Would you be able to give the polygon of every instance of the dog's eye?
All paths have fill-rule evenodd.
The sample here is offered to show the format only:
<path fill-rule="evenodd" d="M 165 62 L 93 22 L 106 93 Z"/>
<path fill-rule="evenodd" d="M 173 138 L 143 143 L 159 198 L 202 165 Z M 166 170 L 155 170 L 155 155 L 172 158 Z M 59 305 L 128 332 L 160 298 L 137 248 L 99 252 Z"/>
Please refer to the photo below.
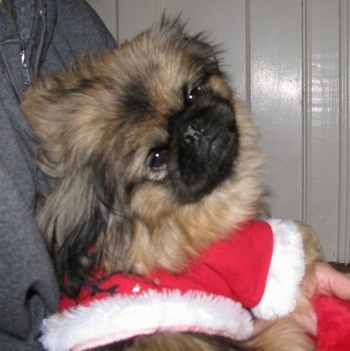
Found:
<path fill-rule="evenodd" d="M 166 169 L 166 164 L 168 155 L 168 151 L 165 149 L 156 149 L 158 150 L 154 150 L 151 154 L 150 163 L 150 168 L 151 170 L 156 172 L 161 171 Z"/>
<path fill-rule="evenodd" d="M 188 102 L 193 102 L 197 100 L 203 93 L 205 90 L 205 85 L 203 84 L 198 84 L 194 86 L 188 91 L 186 98 Z"/>

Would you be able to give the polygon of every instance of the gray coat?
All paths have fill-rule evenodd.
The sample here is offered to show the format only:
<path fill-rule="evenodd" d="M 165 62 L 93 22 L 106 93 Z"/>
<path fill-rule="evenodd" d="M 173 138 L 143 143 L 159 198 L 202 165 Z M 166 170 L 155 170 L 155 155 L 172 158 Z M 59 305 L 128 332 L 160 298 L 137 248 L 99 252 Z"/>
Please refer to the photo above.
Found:
<path fill-rule="evenodd" d="M 5 351 L 10 350 L 23 351 L 40 349 L 37 339 L 43 317 L 56 311 L 58 304 L 58 290 L 52 266 L 43 241 L 35 222 L 37 206 L 35 174 L 35 148 L 29 136 L 25 122 L 19 108 L 22 90 L 38 76 L 64 68 L 75 58 L 79 57 L 86 49 L 95 54 L 106 47 L 115 45 L 112 37 L 96 15 L 83 0 L 1 0 L 0 5 L 0 350 Z M 41 175 L 40 180 L 42 187 L 49 184 Z"/>

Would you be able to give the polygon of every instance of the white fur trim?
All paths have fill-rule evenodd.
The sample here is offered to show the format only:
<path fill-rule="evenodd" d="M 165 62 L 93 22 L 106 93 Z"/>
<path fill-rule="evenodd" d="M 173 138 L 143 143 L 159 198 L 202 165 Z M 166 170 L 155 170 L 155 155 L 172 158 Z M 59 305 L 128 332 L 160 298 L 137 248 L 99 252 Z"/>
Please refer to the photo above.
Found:
<path fill-rule="evenodd" d="M 141 335 L 147 335 L 162 331 L 179 332 L 195 332 L 219 335 L 238 340 L 244 340 L 251 336 L 253 328 L 251 314 L 238 303 L 223 297 L 196 292 L 165 291 L 161 293 L 149 290 L 146 294 L 134 296 L 115 296 L 94 302 L 85 308 L 81 306 L 72 308 L 60 314 L 55 314 L 44 321 L 41 342 L 48 351 L 79 351 L 127 339 Z"/>
<path fill-rule="evenodd" d="M 251 310 L 256 317 L 266 319 L 274 319 L 289 314 L 295 309 L 299 292 L 299 287 L 305 272 L 305 263 L 302 236 L 295 223 L 289 220 L 270 219 L 265 222 L 268 222 L 272 228 L 274 236 L 274 248 L 264 294 L 259 304 Z"/>

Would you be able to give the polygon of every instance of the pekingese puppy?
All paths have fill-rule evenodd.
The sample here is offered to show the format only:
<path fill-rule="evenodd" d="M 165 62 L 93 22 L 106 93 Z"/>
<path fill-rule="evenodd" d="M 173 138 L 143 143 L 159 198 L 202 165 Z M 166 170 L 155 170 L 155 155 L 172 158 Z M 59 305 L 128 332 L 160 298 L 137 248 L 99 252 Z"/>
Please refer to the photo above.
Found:
<path fill-rule="evenodd" d="M 287 282 L 295 280 L 292 301 L 285 312 L 272 312 L 277 304 L 285 299 L 284 295 L 274 297 L 261 314 L 255 307 L 267 290 L 271 257 L 251 272 L 262 271 L 263 282 L 255 302 L 244 302 L 250 291 L 246 285 L 255 285 L 247 263 L 239 258 L 242 251 L 247 251 L 244 257 L 256 259 L 254 246 L 258 252 L 276 250 L 266 233 L 266 250 L 259 250 L 260 234 L 250 240 L 258 245 L 246 245 L 241 250 L 236 238 L 247 238 L 253 230 L 242 230 L 246 223 L 257 226 L 263 188 L 260 177 L 263 158 L 257 147 L 257 130 L 243 104 L 236 99 L 218 60 L 218 50 L 201 34 L 189 36 L 180 20 L 163 18 L 161 22 L 129 42 L 96 58 L 86 56 L 65 71 L 38 81 L 25 92 L 22 108 L 38 147 L 38 165 L 41 171 L 53 180 L 53 189 L 45 197 L 38 221 L 52 256 L 69 308 L 45 322 L 43 339 L 46 347 L 52 350 L 191 350 L 212 351 L 235 350 L 313 351 L 315 346 L 296 321 L 295 315 L 311 308 L 300 286 L 303 276 L 312 275 L 312 263 L 321 259 L 318 243 L 310 230 L 299 223 L 276 223 L 300 234 L 291 250 L 299 243 L 297 258 L 290 258 L 290 265 L 302 263 L 296 278 L 287 270 L 282 273 Z M 74 321 L 85 308 L 89 309 L 93 321 L 83 338 L 66 344 Z M 231 287 L 218 288 L 223 280 L 220 269 L 212 268 L 207 261 L 226 267 L 231 265 L 248 281 L 238 278 Z M 85 307 L 75 306 L 88 295 L 91 299 L 102 294 L 111 304 L 105 308 L 111 315 L 98 320 L 100 302 L 82 303 Z M 56 328 L 50 335 L 59 335 L 51 345 L 44 333 L 58 326 L 67 330 L 61 335 Z M 88 316 L 84 315 L 72 338 L 84 328 Z M 270 222 L 264 230 L 269 232 L 277 224 Z M 118 278 L 113 284 L 105 285 L 111 276 Z M 182 281 L 179 288 L 172 282 L 178 278 Z M 238 322 L 238 327 L 230 326 L 231 319 Z M 117 324 L 126 330 L 113 330 Z M 158 312 L 157 322 L 150 322 Z M 217 315 L 214 321 L 202 322 Z M 211 283 L 204 283 L 198 279 L 208 279 Z M 234 247 L 231 256 L 227 246 Z M 148 299 L 156 297 L 153 305 Z M 92 340 L 85 340 L 92 333 Z"/>

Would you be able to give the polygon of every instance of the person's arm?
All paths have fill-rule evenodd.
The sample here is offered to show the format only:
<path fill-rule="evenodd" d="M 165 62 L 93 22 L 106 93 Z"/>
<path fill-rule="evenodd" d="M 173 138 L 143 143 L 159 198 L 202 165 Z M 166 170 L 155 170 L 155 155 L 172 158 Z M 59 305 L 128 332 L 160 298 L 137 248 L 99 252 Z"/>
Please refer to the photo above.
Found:
<path fill-rule="evenodd" d="M 41 327 L 42 319 L 57 309 L 58 299 L 58 289 L 53 270 L 45 245 L 37 227 L 33 213 L 29 208 L 24 195 L 20 194 L 16 183 L 9 172 L 9 167 L 4 158 L 0 156 L 0 293 L 0 349 L 5 351 L 10 350 L 38 350 L 40 346 L 36 339 Z M 0 149 L 5 152 L 5 148 Z"/>
<path fill-rule="evenodd" d="M 0 188 L 0 337 L 0 349 L 4 351 L 17 350 L 29 351 L 42 349 L 38 341 L 42 319 L 57 310 L 59 293 L 53 269 L 42 237 L 37 227 L 35 218 L 36 196 L 34 148 L 18 106 L 19 100 L 16 94 L 22 86 L 20 60 L 17 65 L 13 52 L 19 52 L 18 41 L 12 40 L 11 45 L 3 46 L 1 63 L 7 62 L 7 69 L 11 69 L 7 75 L 0 75 Z M 93 54 L 99 53 L 106 48 L 115 46 L 115 41 L 93 10 L 82 0 L 48 0 L 45 23 L 40 23 L 40 28 L 45 29 L 44 34 L 36 32 L 30 43 L 35 42 L 34 49 L 43 51 L 27 56 L 32 58 L 30 64 L 37 67 L 30 67 L 30 72 L 37 71 L 39 76 L 65 68 L 85 52 Z M 31 18 L 29 11 L 36 8 L 29 6 L 27 1 L 23 0 L 23 8 L 26 8 L 26 17 L 22 19 L 27 23 Z M 16 89 L 10 84 L 17 83 Z M 22 1 L 16 1 L 19 7 Z M 1 16 L 7 14 L 0 11 Z M 0 26 L 0 31 L 4 28 Z"/>
<path fill-rule="evenodd" d="M 57 0 L 57 19 L 54 26 L 50 43 L 45 50 L 45 57 L 40 68 L 39 75 L 43 74 L 52 73 L 63 69 L 70 65 L 73 61 L 79 59 L 84 54 L 95 55 L 101 53 L 107 48 L 111 48 L 116 47 L 116 41 L 92 8 L 83 0 Z"/>

